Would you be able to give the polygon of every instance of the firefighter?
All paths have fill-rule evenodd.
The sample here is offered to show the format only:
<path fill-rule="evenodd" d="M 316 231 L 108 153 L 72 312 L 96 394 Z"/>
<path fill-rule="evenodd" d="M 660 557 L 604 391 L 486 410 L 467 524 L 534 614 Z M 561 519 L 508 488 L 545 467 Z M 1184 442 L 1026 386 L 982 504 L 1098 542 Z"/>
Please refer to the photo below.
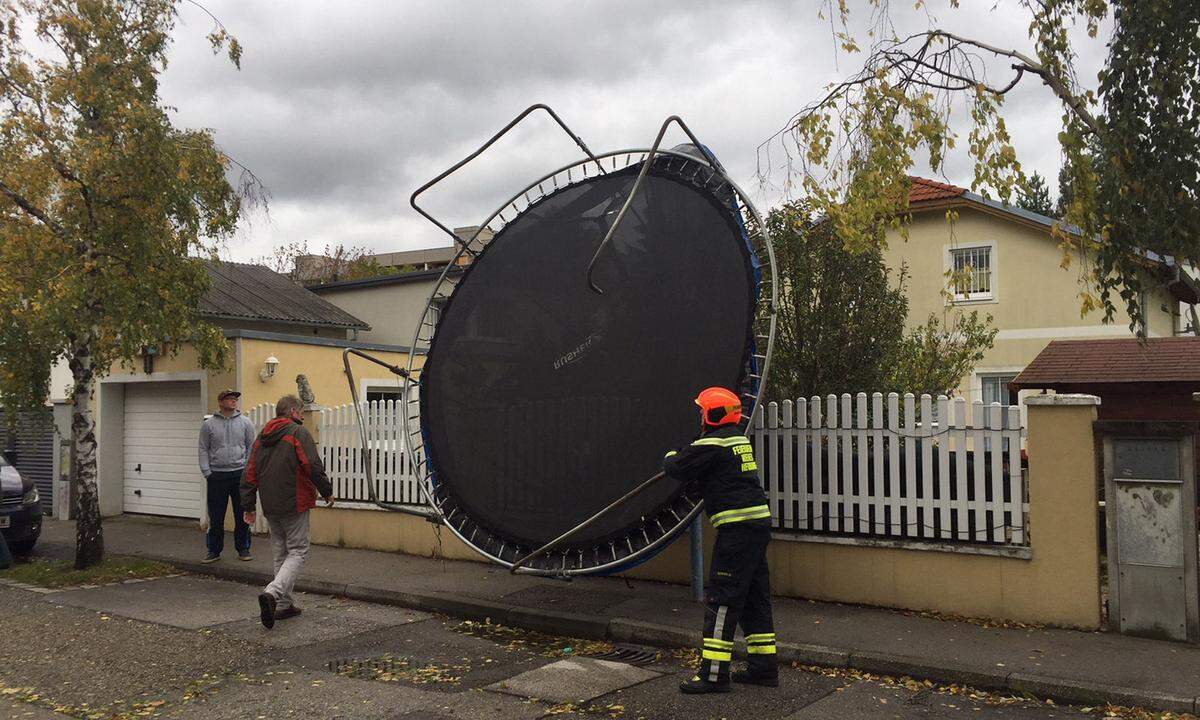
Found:
<path fill-rule="evenodd" d="M 689 445 L 667 454 L 662 465 L 668 475 L 684 483 L 698 483 L 710 521 L 717 531 L 708 580 L 702 661 L 697 675 L 680 685 L 681 692 L 691 694 L 729 692 L 734 632 L 740 623 L 747 643 L 748 667 L 732 674 L 732 681 L 777 688 L 778 676 L 766 550 L 770 536 L 771 512 L 759 478 L 751 441 L 743 434 L 741 401 L 735 392 L 714 386 L 701 392 L 694 402 L 700 407 L 701 435 Z"/>

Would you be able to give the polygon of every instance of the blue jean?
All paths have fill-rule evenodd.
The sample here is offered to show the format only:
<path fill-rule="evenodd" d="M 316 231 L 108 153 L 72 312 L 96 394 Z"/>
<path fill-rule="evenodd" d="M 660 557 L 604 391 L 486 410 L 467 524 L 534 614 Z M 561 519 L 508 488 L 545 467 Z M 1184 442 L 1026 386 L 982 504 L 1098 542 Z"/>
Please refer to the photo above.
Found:
<path fill-rule="evenodd" d="M 251 535 L 250 528 L 243 518 L 240 495 L 241 470 L 224 472 L 213 471 L 207 479 L 207 501 L 210 524 L 206 536 L 207 548 L 210 555 L 220 555 L 224 546 L 224 521 L 227 505 L 232 503 L 235 520 L 234 543 L 239 556 L 250 552 Z"/>

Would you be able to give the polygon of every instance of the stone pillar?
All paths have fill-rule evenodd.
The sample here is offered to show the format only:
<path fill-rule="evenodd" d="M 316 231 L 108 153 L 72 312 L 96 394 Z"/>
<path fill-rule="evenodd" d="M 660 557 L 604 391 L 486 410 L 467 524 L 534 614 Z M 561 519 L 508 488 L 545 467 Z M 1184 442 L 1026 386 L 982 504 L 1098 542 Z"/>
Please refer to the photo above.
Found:
<path fill-rule="evenodd" d="M 1055 598 L 1042 598 L 1042 605 L 1054 609 L 1043 621 L 1078 627 L 1098 627 L 1100 622 L 1100 574 L 1098 522 L 1099 483 L 1097 445 L 1093 425 L 1097 418 L 1099 397 L 1088 395 L 1061 394 L 1029 396 L 1025 402 L 1028 407 L 1029 513 L 1030 540 L 1036 573 L 1045 576 L 1030 586 L 1057 594 Z"/>

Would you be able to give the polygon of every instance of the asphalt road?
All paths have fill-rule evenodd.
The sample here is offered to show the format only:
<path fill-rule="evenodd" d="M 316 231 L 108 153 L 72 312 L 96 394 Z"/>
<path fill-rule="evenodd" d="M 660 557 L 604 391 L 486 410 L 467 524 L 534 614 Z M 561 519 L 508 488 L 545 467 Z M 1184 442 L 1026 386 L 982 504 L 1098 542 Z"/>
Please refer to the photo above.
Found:
<path fill-rule="evenodd" d="M 407 720 L 533 718 L 642 718 L 699 720 L 703 718 L 822 718 L 929 718 L 1034 719 L 1099 716 L 1077 709 L 983 695 L 943 692 L 920 684 L 798 668 L 784 668 L 779 689 L 737 687 L 728 695 L 697 697 L 679 695 L 676 685 L 691 674 L 695 653 L 632 648 L 636 656 L 605 643 L 557 637 L 330 597 L 302 596 L 303 614 L 266 631 L 258 622 L 254 588 L 209 578 L 176 577 L 103 587 L 40 594 L 0 584 L 0 717 L 42 719 L 57 717 L 105 718 L 152 717 L 218 720 L 225 718 L 403 718 Z"/>

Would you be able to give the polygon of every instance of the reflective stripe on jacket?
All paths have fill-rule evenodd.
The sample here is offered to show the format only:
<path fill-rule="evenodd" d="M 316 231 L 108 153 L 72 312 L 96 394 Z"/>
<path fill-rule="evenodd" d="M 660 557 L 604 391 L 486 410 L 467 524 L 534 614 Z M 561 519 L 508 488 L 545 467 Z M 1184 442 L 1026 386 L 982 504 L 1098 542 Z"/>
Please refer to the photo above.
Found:
<path fill-rule="evenodd" d="M 715 527 L 736 522 L 769 524 L 771 516 L 770 508 L 760 480 L 752 443 L 743 433 L 739 425 L 728 425 L 710 429 L 687 446 L 668 453 L 663 462 L 663 469 L 668 475 L 685 483 L 699 483 L 707 514 Z"/>

